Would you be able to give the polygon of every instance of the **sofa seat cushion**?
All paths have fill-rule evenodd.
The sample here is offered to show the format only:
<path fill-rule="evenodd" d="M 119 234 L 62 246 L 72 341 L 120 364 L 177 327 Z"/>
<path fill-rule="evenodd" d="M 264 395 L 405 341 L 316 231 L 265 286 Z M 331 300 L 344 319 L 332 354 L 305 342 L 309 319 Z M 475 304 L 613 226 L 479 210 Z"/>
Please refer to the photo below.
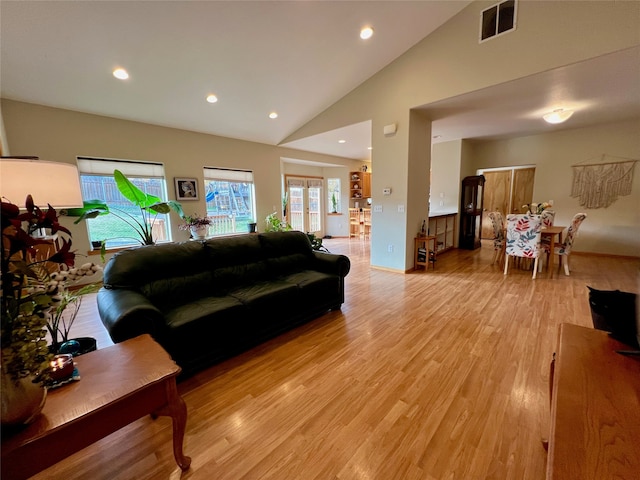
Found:
<path fill-rule="evenodd" d="M 233 297 L 223 296 L 219 297 L 206 297 L 178 306 L 164 313 L 170 330 L 162 343 L 174 360 L 182 367 L 187 369 L 198 368 L 208 364 L 212 358 L 223 358 L 247 344 L 251 345 L 254 341 L 254 337 L 251 327 L 247 325 L 247 307 Z"/>
<path fill-rule="evenodd" d="M 325 299 L 328 301 L 338 301 L 341 297 L 341 285 L 339 277 L 318 271 L 312 270 L 306 270 L 291 274 L 283 278 L 286 282 L 295 284 L 300 289 L 301 301 L 305 304 L 317 304 L 320 299 Z"/>
<path fill-rule="evenodd" d="M 298 287 L 292 283 L 279 280 L 274 280 L 267 282 L 261 282 L 234 290 L 230 295 L 252 310 L 257 314 L 262 315 L 267 315 L 271 312 L 283 309 L 287 310 L 296 308 L 298 304 L 297 300 L 299 292 Z"/>
<path fill-rule="evenodd" d="M 168 327 L 172 330 L 192 330 L 192 334 L 196 336 L 209 336 L 221 330 L 229 331 L 234 329 L 234 319 L 242 317 L 246 308 L 242 303 L 235 298 L 230 296 L 224 296 L 220 297 L 205 297 L 182 304 L 170 310 L 164 312 Z"/>

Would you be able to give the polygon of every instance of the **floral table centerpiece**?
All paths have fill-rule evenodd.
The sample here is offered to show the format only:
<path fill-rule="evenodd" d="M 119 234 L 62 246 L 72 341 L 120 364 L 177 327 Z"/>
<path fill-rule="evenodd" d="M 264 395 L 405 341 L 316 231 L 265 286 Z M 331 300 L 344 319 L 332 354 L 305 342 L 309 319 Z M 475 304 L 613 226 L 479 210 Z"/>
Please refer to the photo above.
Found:
<path fill-rule="evenodd" d="M 211 221 L 209 217 L 201 217 L 197 215 L 199 214 L 195 214 L 191 216 L 184 216 L 182 217 L 185 223 L 179 226 L 179 229 L 188 231 L 190 230 L 192 237 L 198 239 L 204 239 L 206 235 L 209 225 L 211 225 Z"/>
<path fill-rule="evenodd" d="M 543 211 L 549 208 L 551 208 L 551 203 L 547 202 L 543 202 L 541 203 L 532 203 L 523 205 L 522 208 L 524 210 L 528 213 L 538 215 L 542 214 Z"/>
<path fill-rule="evenodd" d="M 36 206 L 30 194 L 26 200 L 26 212 L 22 213 L 17 205 L 3 201 L 1 205 L 2 248 L 1 259 L 1 349 L 2 371 L 2 425 L 14 425 L 28 423 L 34 419 L 43 407 L 46 394 L 44 386 L 51 358 L 46 339 L 47 312 L 52 308 L 52 297 L 43 283 L 48 275 L 47 266 L 53 264 L 74 266 L 75 255 L 71 250 L 71 234 L 68 229 L 58 223 L 57 213 L 50 205 L 45 212 Z M 36 246 L 51 241 L 32 235 L 43 228 L 51 229 L 52 234 L 60 234 L 61 245 L 57 252 L 44 260 L 36 260 Z"/>

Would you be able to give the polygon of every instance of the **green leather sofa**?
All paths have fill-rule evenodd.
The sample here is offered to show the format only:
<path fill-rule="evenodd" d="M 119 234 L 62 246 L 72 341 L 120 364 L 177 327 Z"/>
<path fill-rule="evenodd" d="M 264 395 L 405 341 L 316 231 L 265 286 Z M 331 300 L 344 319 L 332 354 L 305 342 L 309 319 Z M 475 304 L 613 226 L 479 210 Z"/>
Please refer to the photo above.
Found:
<path fill-rule="evenodd" d="M 344 299 L 344 280 L 350 269 L 350 261 L 347 256 L 314 251 L 307 236 L 303 232 L 291 231 L 244 235 L 178 243 L 170 243 L 133 248 L 115 254 L 104 268 L 104 285 L 98 294 L 97 301 L 99 314 L 113 341 L 119 342 L 148 332 L 163 346 L 183 370 L 183 376 L 221 361 L 331 310 L 340 309 Z"/>

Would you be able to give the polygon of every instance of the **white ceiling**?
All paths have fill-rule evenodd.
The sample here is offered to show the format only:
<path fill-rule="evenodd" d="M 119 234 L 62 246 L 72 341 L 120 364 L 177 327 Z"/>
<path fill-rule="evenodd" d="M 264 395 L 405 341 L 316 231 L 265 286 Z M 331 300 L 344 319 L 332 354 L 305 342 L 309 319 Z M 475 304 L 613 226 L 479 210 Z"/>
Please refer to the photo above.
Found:
<path fill-rule="evenodd" d="M 410 48 L 471 2 L 467 1 L 199 1 L 4 1 L 0 2 L 0 94 L 4 98 L 276 145 Z M 640 49 L 637 48 L 425 106 L 433 120 L 434 142 L 466 138 L 493 138 L 539 132 L 555 128 L 572 128 L 619 119 L 640 117 Z M 299 149 L 364 160 L 370 158 L 370 122 L 366 122 L 286 144 Z M 560 104 L 576 108 L 576 113 L 563 127 L 551 127 L 540 121 L 540 114 Z M 361 26 L 372 25 L 376 35 L 366 43 L 357 36 Z M 127 68 L 131 78 L 124 82 L 114 79 L 110 72 L 118 66 Z M 209 105 L 204 99 L 208 93 L 216 93 L 220 102 Z M 269 120 L 268 113 L 278 111 L 279 119 Z M 342 137 L 347 143 L 337 144 Z"/>

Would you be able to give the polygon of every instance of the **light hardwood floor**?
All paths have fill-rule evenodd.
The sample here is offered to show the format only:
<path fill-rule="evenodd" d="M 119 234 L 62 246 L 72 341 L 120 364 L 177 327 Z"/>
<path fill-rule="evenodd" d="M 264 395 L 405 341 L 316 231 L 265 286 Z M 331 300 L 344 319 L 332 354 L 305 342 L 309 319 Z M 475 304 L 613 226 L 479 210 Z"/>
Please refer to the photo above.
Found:
<path fill-rule="evenodd" d="M 540 440 L 547 436 L 549 421 L 548 372 L 560 322 L 591 326 L 587 286 L 637 292 L 640 259 L 573 255 L 571 276 L 557 275 L 550 279 L 544 272 L 532 281 L 530 271 L 511 269 L 506 277 L 499 265 L 491 265 L 493 250 L 489 244 L 475 251 L 455 250 L 439 256 L 435 271 L 404 274 L 370 268 L 368 243 L 358 239 L 332 239 L 324 242 L 332 252 L 348 254 L 353 266 L 346 280 L 346 302 L 340 312 L 332 312 L 263 345 L 182 381 L 178 387 L 189 409 L 184 452 L 193 458 L 191 469 L 181 474 L 173 459 L 171 444 L 171 424 L 167 418 L 143 418 L 33 477 L 39 479 L 203 479 L 346 480 L 545 479 L 546 455 Z M 75 335 L 94 335 L 101 348 L 111 343 L 95 312 L 93 297 L 84 304 Z"/>

